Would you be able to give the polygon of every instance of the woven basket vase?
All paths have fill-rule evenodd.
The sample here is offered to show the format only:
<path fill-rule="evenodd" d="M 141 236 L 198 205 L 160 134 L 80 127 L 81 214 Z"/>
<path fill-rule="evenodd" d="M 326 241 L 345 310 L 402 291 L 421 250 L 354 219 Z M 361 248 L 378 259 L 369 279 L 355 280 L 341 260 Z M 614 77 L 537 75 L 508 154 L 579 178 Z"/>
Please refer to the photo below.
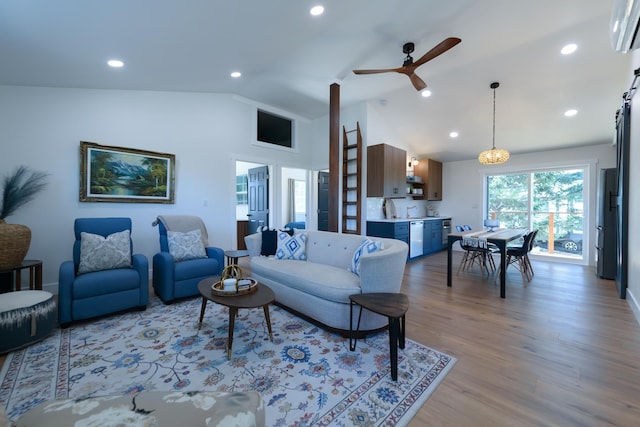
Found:
<path fill-rule="evenodd" d="M 31 231 L 27 226 L 16 224 L 7 224 L 4 219 L 0 219 L 0 267 L 13 267 L 22 263 L 29 249 L 31 237 Z"/>

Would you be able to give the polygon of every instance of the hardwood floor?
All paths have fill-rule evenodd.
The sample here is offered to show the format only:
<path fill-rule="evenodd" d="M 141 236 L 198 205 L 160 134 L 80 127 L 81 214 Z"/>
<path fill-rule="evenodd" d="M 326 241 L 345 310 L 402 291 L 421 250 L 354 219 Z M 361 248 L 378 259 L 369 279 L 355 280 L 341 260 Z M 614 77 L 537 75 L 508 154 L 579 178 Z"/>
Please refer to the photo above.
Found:
<path fill-rule="evenodd" d="M 446 288 L 446 251 L 407 264 L 402 291 L 409 296 L 411 304 L 406 317 L 406 334 L 408 338 L 456 357 L 458 362 L 410 423 L 410 427 L 443 426 L 640 426 L 640 328 L 626 301 L 618 299 L 613 281 L 598 279 L 590 267 L 532 261 L 536 277 L 524 288 L 520 274 L 511 267 L 507 273 L 506 299 L 499 299 L 499 287 L 492 278 L 485 278 L 476 270 L 454 276 L 452 288 Z M 457 252 L 454 257 L 455 267 L 461 258 Z"/>
<path fill-rule="evenodd" d="M 411 305 L 407 313 L 406 334 L 408 338 L 456 357 L 459 361 L 411 422 L 409 426 L 640 426 L 640 327 L 626 301 L 618 298 L 613 281 L 598 279 L 591 267 L 533 261 L 535 276 L 525 289 L 519 272 L 511 266 L 507 271 L 506 299 L 499 298 L 499 285 L 491 278 L 482 277 L 478 269 L 454 275 L 452 287 L 446 288 L 446 252 L 442 252 L 407 264 L 402 291 L 410 297 Z M 461 256 L 455 253 L 454 261 L 456 268 Z"/>

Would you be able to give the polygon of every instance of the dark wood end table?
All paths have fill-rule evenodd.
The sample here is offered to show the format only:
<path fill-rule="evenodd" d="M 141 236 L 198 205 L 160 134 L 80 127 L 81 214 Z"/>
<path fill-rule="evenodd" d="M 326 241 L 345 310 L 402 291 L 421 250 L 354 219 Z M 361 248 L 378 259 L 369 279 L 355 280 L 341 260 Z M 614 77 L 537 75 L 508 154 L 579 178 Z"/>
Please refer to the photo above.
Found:
<path fill-rule="evenodd" d="M 220 279 L 213 277 L 200 281 L 198 285 L 198 289 L 203 298 L 199 320 L 198 329 L 201 329 L 203 319 L 207 302 L 211 301 L 229 308 L 229 315 L 227 357 L 231 360 L 233 335 L 236 317 L 240 308 L 255 308 L 262 307 L 267 325 L 270 339 L 273 342 L 272 330 L 268 306 L 275 300 L 275 294 L 269 287 L 259 282 L 256 290 L 250 293 L 234 296 L 220 296 L 212 293 L 211 287 Z"/>
<path fill-rule="evenodd" d="M 405 316 L 409 306 L 409 301 L 406 295 L 398 293 L 364 293 L 358 294 L 350 295 L 350 350 L 355 352 L 356 344 L 356 335 L 359 330 L 362 311 L 363 308 L 378 314 L 388 317 L 389 323 L 390 356 L 391 360 L 391 375 L 393 381 L 397 381 L 397 367 L 398 347 L 403 350 L 405 346 Z M 356 331 L 354 335 L 352 325 L 354 305 L 359 305 L 360 309 Z"/>
<path fill-rule="evenodd" d="M 25 269 L 29 269 L 29 290 L 42 290 L 42 266 L 43 262 L 40 260 L 24 260 L 21 264 L 14 266 L 6 267 L 0 267 L 0 274 L 5 273 L 11 273 L 15 272 L 15 291 L 21 291 L 21 270 Z"/>

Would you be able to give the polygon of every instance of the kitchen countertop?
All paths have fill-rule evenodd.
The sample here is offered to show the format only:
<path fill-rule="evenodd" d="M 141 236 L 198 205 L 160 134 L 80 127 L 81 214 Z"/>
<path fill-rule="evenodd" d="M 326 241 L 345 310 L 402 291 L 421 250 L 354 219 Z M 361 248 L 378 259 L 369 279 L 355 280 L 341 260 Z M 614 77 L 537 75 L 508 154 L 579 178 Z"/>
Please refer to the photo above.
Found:
<path fill-rule="evenodd" d="M 399 218 L 388 219 L 384 218 L 378 219 L 372 219 L 366 221 L 370 222 L 405 222 L 425 220 L 436 220 L 451 219 L 451 217 L 449 216 L 439 216 L 437 217 L 421 217 Z"/>

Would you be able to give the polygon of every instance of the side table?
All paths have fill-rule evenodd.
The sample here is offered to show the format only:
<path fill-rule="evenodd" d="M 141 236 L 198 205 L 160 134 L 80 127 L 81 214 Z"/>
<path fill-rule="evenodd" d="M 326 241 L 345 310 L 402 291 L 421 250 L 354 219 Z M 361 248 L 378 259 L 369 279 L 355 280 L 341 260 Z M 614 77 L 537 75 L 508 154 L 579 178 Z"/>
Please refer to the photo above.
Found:
<path fill-rule="evenodd" d="M 228 307 L 229 311 L 228 339 L 227 346 L 227 359 L 231 360 L 235 321 L 239 308 L 263 308 L 264 315 L 268 330 L 270 340 L 273 341 L 273 337 L 269 311 L 269 306 L 275 299 L 275 294 L 269 287 L 259 282 L 257 289 L 251 293 L 245 294 L 228 296 L 216 295 L 212 293 L 211 288 L 219 278 L 206 278 L 198 283 L 198 290 L 202 297 L 202 303 L 198 325 L 198 329 L 201 329 L 207 303 L 209 301 Z"/>
<path fill-rule="evenodd" d="M 357 338 L 356 337 L 359 330 L 360 322 L 363 308 L 378 314 L 388 317 L 389 323 L 390 357 L 391 361 L 391 375 L 393 381 L 397 381 L 397 367 L 398 347 L 403 350 L 405 346 L 405 315 L 409 305 L 409 301 L 406 295 L 398 293 L 363 293 L 349 296 L 351 304 L 350 307 L 350 336 L 349 341 L 350 351 L 355 351 Z M 360 305 L 356 334 L 353 333 L 352 323 L 353 319 L 353 309 L 354 305 Z"/>
<path fill-rule="evenodd" d="M 227 265 L 237 264 L 239 258 L 249 256 L 249 254 L 248 250 L 228 250 L 224 252 L 224 253 L 226 257 Z"/>
<path fill-rule="evenodd" d="M 21 264 L 14 266 L 6 267 L 0 267 L 0 274 L 5 273 L 15 273 L 15 291 L 21 291 L 21 270 L 25 269 L 29 269 L 29 290 L 42 290 L 42 260 L 24 260 Z"/>

